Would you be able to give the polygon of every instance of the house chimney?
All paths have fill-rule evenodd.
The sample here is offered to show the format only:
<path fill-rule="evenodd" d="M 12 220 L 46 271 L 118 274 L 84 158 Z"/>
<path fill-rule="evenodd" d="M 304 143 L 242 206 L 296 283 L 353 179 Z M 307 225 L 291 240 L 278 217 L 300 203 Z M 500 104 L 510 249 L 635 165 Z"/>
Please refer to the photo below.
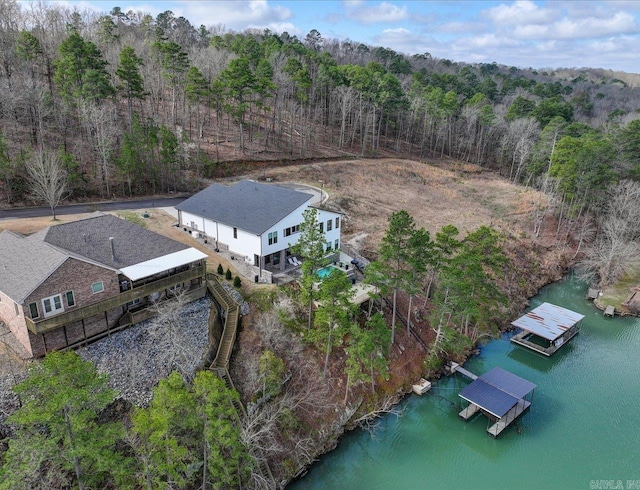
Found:
<path fill-rule="evenodd" d="M 114 239 L 113 237 L 109 237 L 110 244 L 111 248 L 112 259 L 115 263 L 116 259 L 115 254 Z"/>

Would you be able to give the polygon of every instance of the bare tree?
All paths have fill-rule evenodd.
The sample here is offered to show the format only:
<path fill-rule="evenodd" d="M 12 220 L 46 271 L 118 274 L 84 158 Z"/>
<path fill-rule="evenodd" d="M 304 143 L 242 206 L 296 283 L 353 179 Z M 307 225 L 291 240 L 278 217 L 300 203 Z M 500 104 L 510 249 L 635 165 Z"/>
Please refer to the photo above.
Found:
<path fill-rule="evenodd" d="M 278 302 L 273 309 L 261 315 L 256 321 L 256 330 L 260 337 L 262 348 L 270 350 L 283 360 L 289 369 L 283 380 L 280 392 L 274 396 L 260 399 L 255 403 L 249 403 L 247 407 L 247 415 L 242 421 L 241 438 L 248 447 L 254 448 L 254 457 L 272 461 L 284 455 L 297 466 L 301 467 L 313 461 L 318 442 L 317 437 L 297 429 L 297 423 L 290 424 L 286 421 L 309 419 L 322 420 L 328 410 L 332 410 L 337 405 L 330 398 L 331 388 L 330 382 L 322 377 L 320 368 L 313 358 L 308 355 L 300 339 L 283 325 L 283 316 L 290 316 L 293 306 L 287 298 Z M 254 398 L 263 386 L 256 353 L 245 353 L 237 359 L 241 365 L 242 375 L 235 378 L 241 384 L 247 398 Z M 260 489 L 260 472 L 254 472 L 254 485 Z M 352 417 L 354 409 L 345 411 L 343 423 Z"/>
<path fill-rule="evenodd" d="M 85 100 L 79 102 L 78 109 L 90 140 L 92 146 L 99 160 L 100 166 L 100 178 L 106 197 L 111 197 L 110 181 L 111 177 L 111 157 L 117 131 L 117 119 L 116 108 L 114 104 L 104 103 L 99 105 Z"/>
<path fill-rule="evenodd" d="M 67 174 L 57 153 L 41 148 L 32 159 L 27 162 L 26 166 L 30 181 L 31 192 L 34 199 L 46 202 L 51 209 L 53 220 L 56 220 L 55 208 L 58 206 L 66 194 L 68 185 Z"/>
<path fill-rule="evenodd" d="M 636 273 L 640 265 L 640 210 L 640 184 L 632 181 L 623 181 L 612 189 L 610 201 L 600 223 L 600 232 L 595 242 L 585 249 L 585 258 L 579 264 L 579 273 L 582 278 L 591 281 L 598 281 L 601 288 L 612 284 L 625 274 Z"/>
<path fill-rule="evenodd" d="M 152 321 L 149 330 L 149 337 L 151 338 L 155 354 L 156 369 L 162 372 L 164 376 L 168 376 L 172 371 L 178 371 L 184 379 L 190 381 L 193 377 L 196 367 L 203 355 L 202 347 L 195 340 L 195 336 L 187 325 L 185 308 L 187 304 L 187 298 L 184 292 L 178 292 L 174 299 L 162 301 L 155 304 L 156 316 Z M 202 328 L 207 328 L 203 323 Z"/>

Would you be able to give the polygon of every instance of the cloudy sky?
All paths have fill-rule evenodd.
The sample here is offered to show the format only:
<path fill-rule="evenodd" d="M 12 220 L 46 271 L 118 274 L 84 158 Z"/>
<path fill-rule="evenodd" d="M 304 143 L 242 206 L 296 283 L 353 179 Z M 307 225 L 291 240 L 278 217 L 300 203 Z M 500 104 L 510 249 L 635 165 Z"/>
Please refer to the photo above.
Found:
<path fill-rule="evenodd" d="M 345 39 L 388 48 L 407 54 L 430 53 L 435 57 L 468 62 L 494 62 L 521 67 L 597 67 L 640 73 L 640 0 L 580 1 L 576 0 L 556 1 L 447 1 L 299 0 L 295 1 L 261 0 L 121 1 L 66 1 L 52 2 L 107 12 L 117 4 L 125 12 L 129 10 L 148 12 L 154 15 L 169 9 L 177 16 L 184 16 L 194 25 L 223 26 L 228 30 L 242 31 L 246 28 L 267 28 L 277 32 L 286 31 L 302 39 L 312 29 L 316 29 L 326 38 Z"/>

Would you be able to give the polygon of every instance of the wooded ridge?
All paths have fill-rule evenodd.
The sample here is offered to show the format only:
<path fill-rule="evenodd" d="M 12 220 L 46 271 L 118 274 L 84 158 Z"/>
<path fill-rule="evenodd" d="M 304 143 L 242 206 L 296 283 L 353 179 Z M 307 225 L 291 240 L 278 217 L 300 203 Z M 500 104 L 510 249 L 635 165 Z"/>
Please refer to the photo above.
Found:
<path fill-rule="evenodd" d="M 235 174 L 235 161 L 271 161 L 345 155 L 394 155 L 419 159 L 447 156 L 493 169 L 512 181 L 553 187 L 567 198 L 588 203 L 590 207 L 602 206 L 608 185 L 621 178 L 637 178 L 640 174 L 640 122 L 636 121 L 639 98 L 633 75 L 597 70 L 534 70 L 490 64 L 458 63 L 424 54 L 407 56 L 387 48 L 325 38 L 314 29 L 303 38 L 269 31 L 225 32 L 224 28 L 197 27 L 168 10 L 154 17 L 142 12 L 124 12 L 117 6 L 103 16 L 43 3 L 22 7 L 14 0 L 0 2 L 0 175 L 3 204 L 11 205 L 33 199 L 44 201 L 98 196 L 107 197 L 198 189 L 202 178 Z M 46 197 L 32 190 L 34 162 L 53 160 L 49 167 L 64 169 L 64 192 Z"/>

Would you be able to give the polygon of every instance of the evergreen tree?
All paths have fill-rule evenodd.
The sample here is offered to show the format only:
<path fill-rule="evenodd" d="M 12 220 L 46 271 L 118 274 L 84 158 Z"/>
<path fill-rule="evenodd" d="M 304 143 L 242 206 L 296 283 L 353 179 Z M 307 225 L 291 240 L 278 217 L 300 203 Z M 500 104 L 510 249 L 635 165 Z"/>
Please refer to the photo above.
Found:
<path fill-rule="evenodd" d="M 453 257 L 442 271 L 440 278 L 441 284 L 436 302 L 437 309 L 443 314 L 443 308 L 458 322 L 459 332 L 474 341 L 481 333 L 494 332 L 496 328 L 493 321 L 498 315 L 500 310 L 506 303 L 506 297 L 499 288 L 498 282 L 508 261 L 502 250 L 500 235 L 488 227 L 482 226 L 463 239 L 457 254 Z"/>
<path fill-rule="evenodd" d="M 44 481 L 56 482 L 55 486 L 66 486 L 66 482 L 60 478 L 69 477 L 79 489 L 126 485 L 129 480 L 129 463 L 114 449 L 117 441 L 124 436 L 123 425 L 113 422 L 98 422 L 98 416 L 105 407 L 114 400 L 116 392 L 108 388 L 106 375 L 98 374 L 92 363 L 83 360 L 74 352 L 54 352 L 46 356 L 41 363 L 33 364 L 28 378 L 14 388 L 23 405 L 8 419 L 17 426 L 16 438 L 10 440 L 0 479 L 4 488 L 17 488 L 32 480 L 32 485 L 40 485 L 34 478 L 40 478 Z"/>
<path fill-rule="evenodd" d="M 137 408 L 132 415 L 132 431 L 138 438 L 135 450 L 142 466 L 139 483 L 149 490 L 164 487 L 186 488 L 193 485 L 195 478 L 195 472 L 199 470 L 198 448 L 194 445 L 198 438 L 199 428 L 196 414 L 197 404 L 178 372 L 172 372 L 167 379 L 162 379 L 154 390 L 153 400 L 148 408 Z"/>
<path fill-rule="evenodd" d="M 345 369 L 347 376 L 345 396 L 345 403 L 348 395 L 349 387 L 359 381 L 369 380 L 371 384 L 371 393 L 375 394 L 375 383 L 376 375 L 380 375 L 384 378 L 388 379 L 388 353 L 391 340 L 391 332 L 388 328 L 382 315 L 379 311 L 367 321 L 364 329 L 355 323 L 351 325 L 348 347 L 346 349 L 347 357 L 345 363 Z"/>
<path fill-rule="evenodd" d="M 306 303 L 308 307 L 308 329 L 311 329 L 313 322 L 313 304 L 316 297 L 315 285 L 318 281 L 317 270 L 326 264 L 326 254 L 324 248 L 325 238 L 318 221 L 318 211 L 314 208 L 308 208 L 303 213 L 303 221 L 300 226 L 300 231 L 298 242 L 294 245 L 290 247 L 293 253 L 301 255 L 303 259 L 301 269 L 302 273 L 301 282 L 301 291 L 302 301 Z"/>
<path fill-rule="evenodd" d="M 385 274 L 387 278 L 389 287 L 393 293 L 392 308 L 392 343 L 394 340 L 397 306 L 397 294 L 406 285 L 410 262 L 411 252 L 410 245 L 410 241 L 416 232 L 414 219 L 404 210 L 392 213 L 389 219 L 387 230 L 383 238 L 379 249 L 380 261 L 385 268 Z"/>
<path fill-rule="evenodd" d="M 229 489 L 242 487 L 250 471 L 251 460 L 241 440 L 238 419 L 233 403 L 239 401 L 238 393 L 227 389 L 223 381 L 209 371 L 200 371 L 194 378 L 192 386 L 187 385 L 176 371 L 166 379 L 162 380 L 154 390 L 154 397 L 149 407 L 135 409 L 132 419 L 132 429 L 136 442 L 134 449 L 141 463 L 141 470 L 138 475 L 138 483 L 145 488 L 214 488 Z"/>
<path fill-rule="evenodd" d="M 89 41 L 85 41 L 75 30 L 59 45 L 60 58 L 55 63 L 54 81 L 62 95 L 68 100 L 77 99 L 82 99 L 94 102 L 98 102 L 114 94 L 114 89 L 110 82 L 110 77 L 106 69 L 107 63 L 103 58 L 96 45 Z"/>
<path fill-rule="evenodd" d="M 201 488 L 242 488 L 249 475 L 252 462 L 247 450 L 242 443 L 241 438 L 238 415 L 235 411 L 233 402 L 239 402 L 238 393 L 227 388 L 224 382 L 209 371 L 201 371 L 195 375 L 193 383 L 193 391 L 196 404 L 196 414 L 198 418 L 200 439 L 203 450 L 201 457 L 204 462 L 202 473 L 202 483 Z"/>
<path fill-rule="evenodd" d="M 315 328 L 308 334 L 312 341 L 325 347 L 325 358 L 323 374 L 326 378 L 328 372 L 329 357 L 333 347 L 337 343 L 341 342 L 343 337 L 348 331 L 353 314 L 354 306 L 351 300 L 353 293 L 350 282 L 346 274 L 337 268 L 333 268 L 329 275 L 324 277 L 320 284 L 318 298 L 320 306 L 315 317 Z"/>
<path fill-rule="evenodd" d="M 132 128 L 133 108 L 133 99 L 144 100 L 146 97 L 146 93 L 144 90 L 144 81 L 140 72 L 140 68 L 143 64 L 143 59 L 136 55 L 135 50 L 129 46 L 125 46 L 120 53 L 120 59 L 119 64 L 116 70 L 116 74 L 121 82 L 116 88 L 120 91 L 127 100 L 129 112 L 129 127 Z"/>

